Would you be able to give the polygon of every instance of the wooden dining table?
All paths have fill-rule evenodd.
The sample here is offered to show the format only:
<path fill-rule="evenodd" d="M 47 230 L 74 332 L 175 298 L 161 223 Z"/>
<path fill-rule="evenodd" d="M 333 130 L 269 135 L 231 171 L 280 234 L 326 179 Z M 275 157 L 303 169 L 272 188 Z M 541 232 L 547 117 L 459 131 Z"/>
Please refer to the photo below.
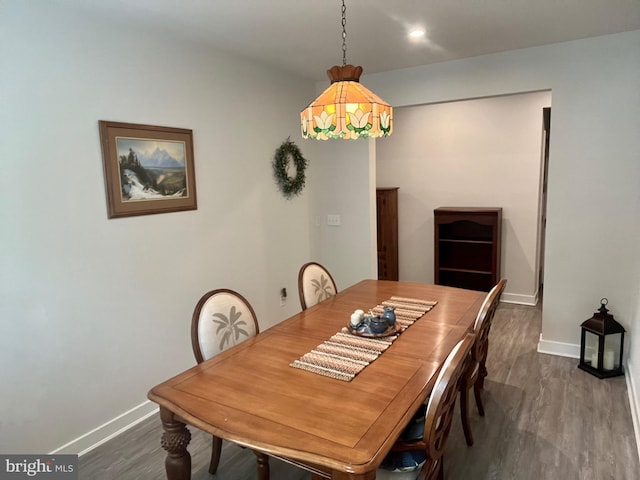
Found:
<path fill-rule="evenodd" d="M 187 448 L 190 438 L 189 425 L 258 452 L 315 466 L 330 474 L 332 479 L 374 479 L 378 467 L 405 426 L 430 393 L 441 365 L 454 346 L 472 327 L 486 293 L 444 286 L 408 282 L 364 280 L 202 363 L 152 388 L 147 397 L 160 405 L 160 415 L 164 431 L 161 443 L 167 454 L 165 465 L 168 480 L 188 480 L 191 475 L 191 461 Z M 356 309 L 368 310 L 393 296 L 435 301 L 435 306 L 399 335 L 389 348 L 348 382 L 290 366 L 293 362 L 329 338 L 348 324 L 350 316 Z"/>

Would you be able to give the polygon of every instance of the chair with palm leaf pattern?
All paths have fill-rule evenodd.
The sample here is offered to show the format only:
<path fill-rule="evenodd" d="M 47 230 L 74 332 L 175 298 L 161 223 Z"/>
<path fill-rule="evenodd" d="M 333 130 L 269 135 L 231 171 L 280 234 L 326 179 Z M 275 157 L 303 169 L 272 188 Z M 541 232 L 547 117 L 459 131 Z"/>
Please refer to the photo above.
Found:
<path fill-rule="evenodd" d="M 259 327 L 255 312 L 247 300 L 237 292 L 227 289 L 217 289 L 208 292 L 201 297 L 196 306 L 193 313 L 191 327 L 191 338 L 194 355 L 198 364 L 207 360 L 227 349 L 259 333 Z M 215 474 L 220 460 L 222 441 L 219 437 L 213 436 L 213 441 L 209 473 Z M 269 476 L 268 456 L 255 451 L 257 457 L 258 479 L 268 480 Z"/>
<path fill-rule="evenodd" d="M 302 311 L 326 299 L 331 297 L 337 293 L 337 288 L 334 279 L 325 267 L 315 262 L 308 262 L 301 267 L 298 277 L 298 287 L 300 300 Z"/>

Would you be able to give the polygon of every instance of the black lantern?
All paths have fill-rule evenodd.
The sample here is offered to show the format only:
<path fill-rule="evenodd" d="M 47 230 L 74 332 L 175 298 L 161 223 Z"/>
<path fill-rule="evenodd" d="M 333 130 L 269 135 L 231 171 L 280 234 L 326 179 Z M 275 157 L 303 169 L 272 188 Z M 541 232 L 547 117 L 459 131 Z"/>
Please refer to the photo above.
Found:
<path fill-rule="evenodd" d="M 623 355 L 624 336 L 625 330 L 608 312 L 606 307 L 608 300 L 603 298 L 599 309 L 592 317 L 581 324 L 580 363 L 577 367 L 599 378 L 606 378 L 623 375 L 624 374 L 622 365 Z"/>

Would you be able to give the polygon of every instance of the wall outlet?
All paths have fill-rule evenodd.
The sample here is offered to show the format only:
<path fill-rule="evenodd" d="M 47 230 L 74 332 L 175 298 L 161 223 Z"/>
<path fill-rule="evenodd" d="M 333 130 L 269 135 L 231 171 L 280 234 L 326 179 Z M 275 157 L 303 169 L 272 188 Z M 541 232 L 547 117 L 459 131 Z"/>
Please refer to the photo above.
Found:
<path fill-rule="evenodd" d="M 286 288 L 282 287 L 280 291 L 280 305 L 281 307 L 286 305 L 287 293 Z"/>
<path fill-rule="evenodd" d="M 339 214 L 329 214 L 327 217 L 327 225 L 332 226 L 340 226 L 341 224 L 341 219 Z"/>

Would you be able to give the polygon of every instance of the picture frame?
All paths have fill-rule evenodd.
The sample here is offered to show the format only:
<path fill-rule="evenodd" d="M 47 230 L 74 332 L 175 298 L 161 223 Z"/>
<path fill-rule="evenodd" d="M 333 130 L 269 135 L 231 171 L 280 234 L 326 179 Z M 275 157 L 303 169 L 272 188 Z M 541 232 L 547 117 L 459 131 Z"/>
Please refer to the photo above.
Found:
<path fill-rule="evenodd" d="M 192 130 L 188 129 L 99 120 L 99 128 L 107 203 L 108 218 L 114 218 L 184 211 L 197 209 Z"/>

